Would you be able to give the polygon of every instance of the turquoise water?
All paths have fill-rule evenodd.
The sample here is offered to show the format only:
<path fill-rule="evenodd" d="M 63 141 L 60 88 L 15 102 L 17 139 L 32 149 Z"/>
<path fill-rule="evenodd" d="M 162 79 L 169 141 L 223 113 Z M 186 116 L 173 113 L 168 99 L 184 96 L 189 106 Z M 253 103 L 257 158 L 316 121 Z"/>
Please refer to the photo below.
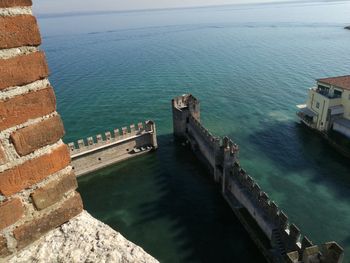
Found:
<path fill-rule="evenodd" d="M 246 169 L 300 228 L 315 244 L 336 239 L 350 254 L 350 164 L 317 136 L 299 125 L 295 116 L 295 105 L 305 102 L 308 88 L 314 84 L 314 78 L 350 74 L 350 31 L 344 30 L 344 26 L 350 24 L 350 2 L 314 2 L 289 4 L 232 6 L 175 10 L 104 13 L 84 15 L 41 17 L 39 21 L 44 39 L 43 48 L 46 52 L 52 73 L 50 79 L 56 91 L 59 110 L 65 122 L 67 142 L 147 119 L 154 119 L 158 125 L 160 149 L 155 153 L 111 167 L 80 179 L 79 186 L 87 210 L 95 216 L 115 228 L 163 262 L 261 262 L 261 256 L 221 197 L 210 176 L 186 148 L 173 144 L 170 101 L 172 97 L 190 92 L 201 100 L 202 121 L 214 134 L 231 136 L 240 146 L 240 161 Z"/>

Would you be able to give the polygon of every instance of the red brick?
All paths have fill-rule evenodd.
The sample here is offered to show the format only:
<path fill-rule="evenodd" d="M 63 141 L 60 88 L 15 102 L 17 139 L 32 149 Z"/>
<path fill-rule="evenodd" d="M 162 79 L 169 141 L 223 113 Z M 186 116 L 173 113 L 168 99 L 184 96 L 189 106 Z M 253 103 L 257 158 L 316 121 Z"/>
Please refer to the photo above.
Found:
<path fill-rule="evenodd" d="M 14 145 L 19 155 L 23 156 L 33 152 L 38 149 L 44 146 L 52 144 L 58 141 L 64 134 L 64 129 L 62 121 L 59 115 L 30 126 L 18 130 L 12 134 L 10 138 Z"/>
<path fill-rule="evenodd" d="M 7 161 L 7 160 L 4 150 L 1 145 L 0 143 L 0 165 L 2 165 L 6 163 Z"/>
<path fill-rule="evenodd" d="M 37 46 L 41 44 L 41 38 L 36 18 L 30 15 L 19 15 L 17 16 L 12 16 L 0 17 L 0 48 L 11 48 L 25 46 Z"/>
<path fill-rule="evenodd" d="M 24 210 L 20 199 L 16 198 L 11 200 L 10 200 L 0 204 L 0 219 L 1 217 L 0 226 L 0 230 L 1 230 L 15 223 L 16 222 L 23 216 Z"/>
<path fill-rule="evenodd" d="M 0 90 L 13 86 L 18 86 L 28 84 L 37 80 L 46 78 L 49 74 L 48 66 L 46 60 L 45 56 L 43 52 L 37 52 L 8 59 L 0 59 L 0 70 L 1 74 L 0 83 Z"/>
<path fill-rule="evenodd" d="M 7 245 L 7 242 L 4 236 L 0 235 L 0 258 L 3 257 L 7 256 L 10 254 L 10 250 L 9 252 Z"/>
<path fill-rule="evenodd" d="M 50 87 L 38 91 L 16 96 L 10 99 L 6 100 L 0 100 L 0 131 L 25 122 L 31 119 L 37 118 L 51 113 L 56 110 L 56 101 L 53 89 Z"/>
<path fill-rule="evenodd" d="M 0 173 L 0 193 L 6 196 L 9 196 L 31 186 L 32 185 L 37 183 L 44 179 L 50 175 L 59 171 L 69 165 L 70 161 L 70 155 L 68 147 L 66 145 L 62 145 L 57 148 L 50 153 L 28 161 L 18 166 Z"/>
<path fill-rule="evenodd" d="M 78 186 L 75 174 L 71 172 L 58 180 L 50 183 L 45 186 L 34 191 L 31 195 L 33 202 L 38 210 L 44 209 L 56 203 L 62 199 L 65 193 L 71 190 L 75 190 Z"/>
<path fill-rule="evenodd" d="M 77 192 L 74 196 L 64 202 L 61 207 L 53 211 L 49 214 L 18 227 L 13 231 L 15 239 L 17 240 L 17 248 L 20 249 L 26 246 L 36 240 L 49 231 L 63 224 L 68 221 L 73 217 L 81 213 L 83 206 L 82 201 L 80 196 Z"/>
<path fill-rule="evenodd" d="M 0 8 L 14 7 L 19 6 L 32 6 L 32 0 L 1 0 L 0 3 Z"/>

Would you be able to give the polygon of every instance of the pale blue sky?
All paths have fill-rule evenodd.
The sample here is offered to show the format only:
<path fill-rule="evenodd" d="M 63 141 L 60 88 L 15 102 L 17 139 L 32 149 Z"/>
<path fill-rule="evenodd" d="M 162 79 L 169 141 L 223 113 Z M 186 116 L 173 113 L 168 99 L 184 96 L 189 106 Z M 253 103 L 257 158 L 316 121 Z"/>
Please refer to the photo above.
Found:
<path fill-rule="evenodd" d="M 215 5 L 251 3 L 277 2 L 276 0 L 34 0 L 34 8 L 35 12 L 40 14 L 47 13 L 77 12 L 94 11 L 119 10 L 144 9 L 165 8 L 200 6 Z M 286 2 L 290 0 L 278 0 L 278 2 Z"/>

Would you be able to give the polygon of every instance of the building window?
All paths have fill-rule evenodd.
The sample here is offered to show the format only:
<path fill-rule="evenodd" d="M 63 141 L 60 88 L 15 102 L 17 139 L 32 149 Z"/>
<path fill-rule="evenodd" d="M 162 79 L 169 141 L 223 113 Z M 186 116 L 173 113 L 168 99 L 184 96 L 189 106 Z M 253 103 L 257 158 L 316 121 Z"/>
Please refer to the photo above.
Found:
<path fill-rule="evenodd" d="M 319 109 L 320 105 L 320 103 L 318 102 L 316 102 L 316 108 Z"/>
<path fill-rule="evenodd" d="M 341 98 L 342 96 L 342 92 L 338 90 L 334 90 L 334 97 L 337 98 Z"/>
<path fill-rule="evenodd" d="M 328 87 L 318 84 L 318 89 L 324 91 L 328 92 L 329 91 L 329 87 Z"/>

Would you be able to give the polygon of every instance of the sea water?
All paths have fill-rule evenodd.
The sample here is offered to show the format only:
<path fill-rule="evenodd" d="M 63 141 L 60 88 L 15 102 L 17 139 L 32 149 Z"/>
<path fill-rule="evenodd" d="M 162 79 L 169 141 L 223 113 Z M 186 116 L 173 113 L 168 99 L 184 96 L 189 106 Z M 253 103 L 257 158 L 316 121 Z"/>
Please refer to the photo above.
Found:
<path fill-rule="evenodd" d="M 228 6 L 168 10 L 74 14 L 38 16 L 43 38 L 43 48 L 46 52 L 52 74 L 50 80 L 56 91 L 58 108 L 66 127 L 65 141 L 69 142 L 148 119 L 156 120 L 159 137 L 159 151 L 108 168 L 79 179 L 79 190 L 84 200 L 85 208 L 93 215 L 117 230 L 163 262 L 263 262 L 263 258 L 220 194 L 220 190 L 206 170 L 187 148 L 174 143 L 172 132 L 171 98 L 186 93 L 191 93 L 201 101 L 202 121 L 211 132 L 218 135 L 228 135 L 240 145 L 240 163 L 297 226 L 316 244 L 336 239 L 345 249 L 346 254 L 350 254 L 350 161 L 342 157 L 321 138 L 298 123 L 295 105 L 305 103 L 308 90 L 318 78 L 350 74 L 350 32 L 343 27 L 350 24 L 350 2 L 301 2 L 299 3 Z"/>

